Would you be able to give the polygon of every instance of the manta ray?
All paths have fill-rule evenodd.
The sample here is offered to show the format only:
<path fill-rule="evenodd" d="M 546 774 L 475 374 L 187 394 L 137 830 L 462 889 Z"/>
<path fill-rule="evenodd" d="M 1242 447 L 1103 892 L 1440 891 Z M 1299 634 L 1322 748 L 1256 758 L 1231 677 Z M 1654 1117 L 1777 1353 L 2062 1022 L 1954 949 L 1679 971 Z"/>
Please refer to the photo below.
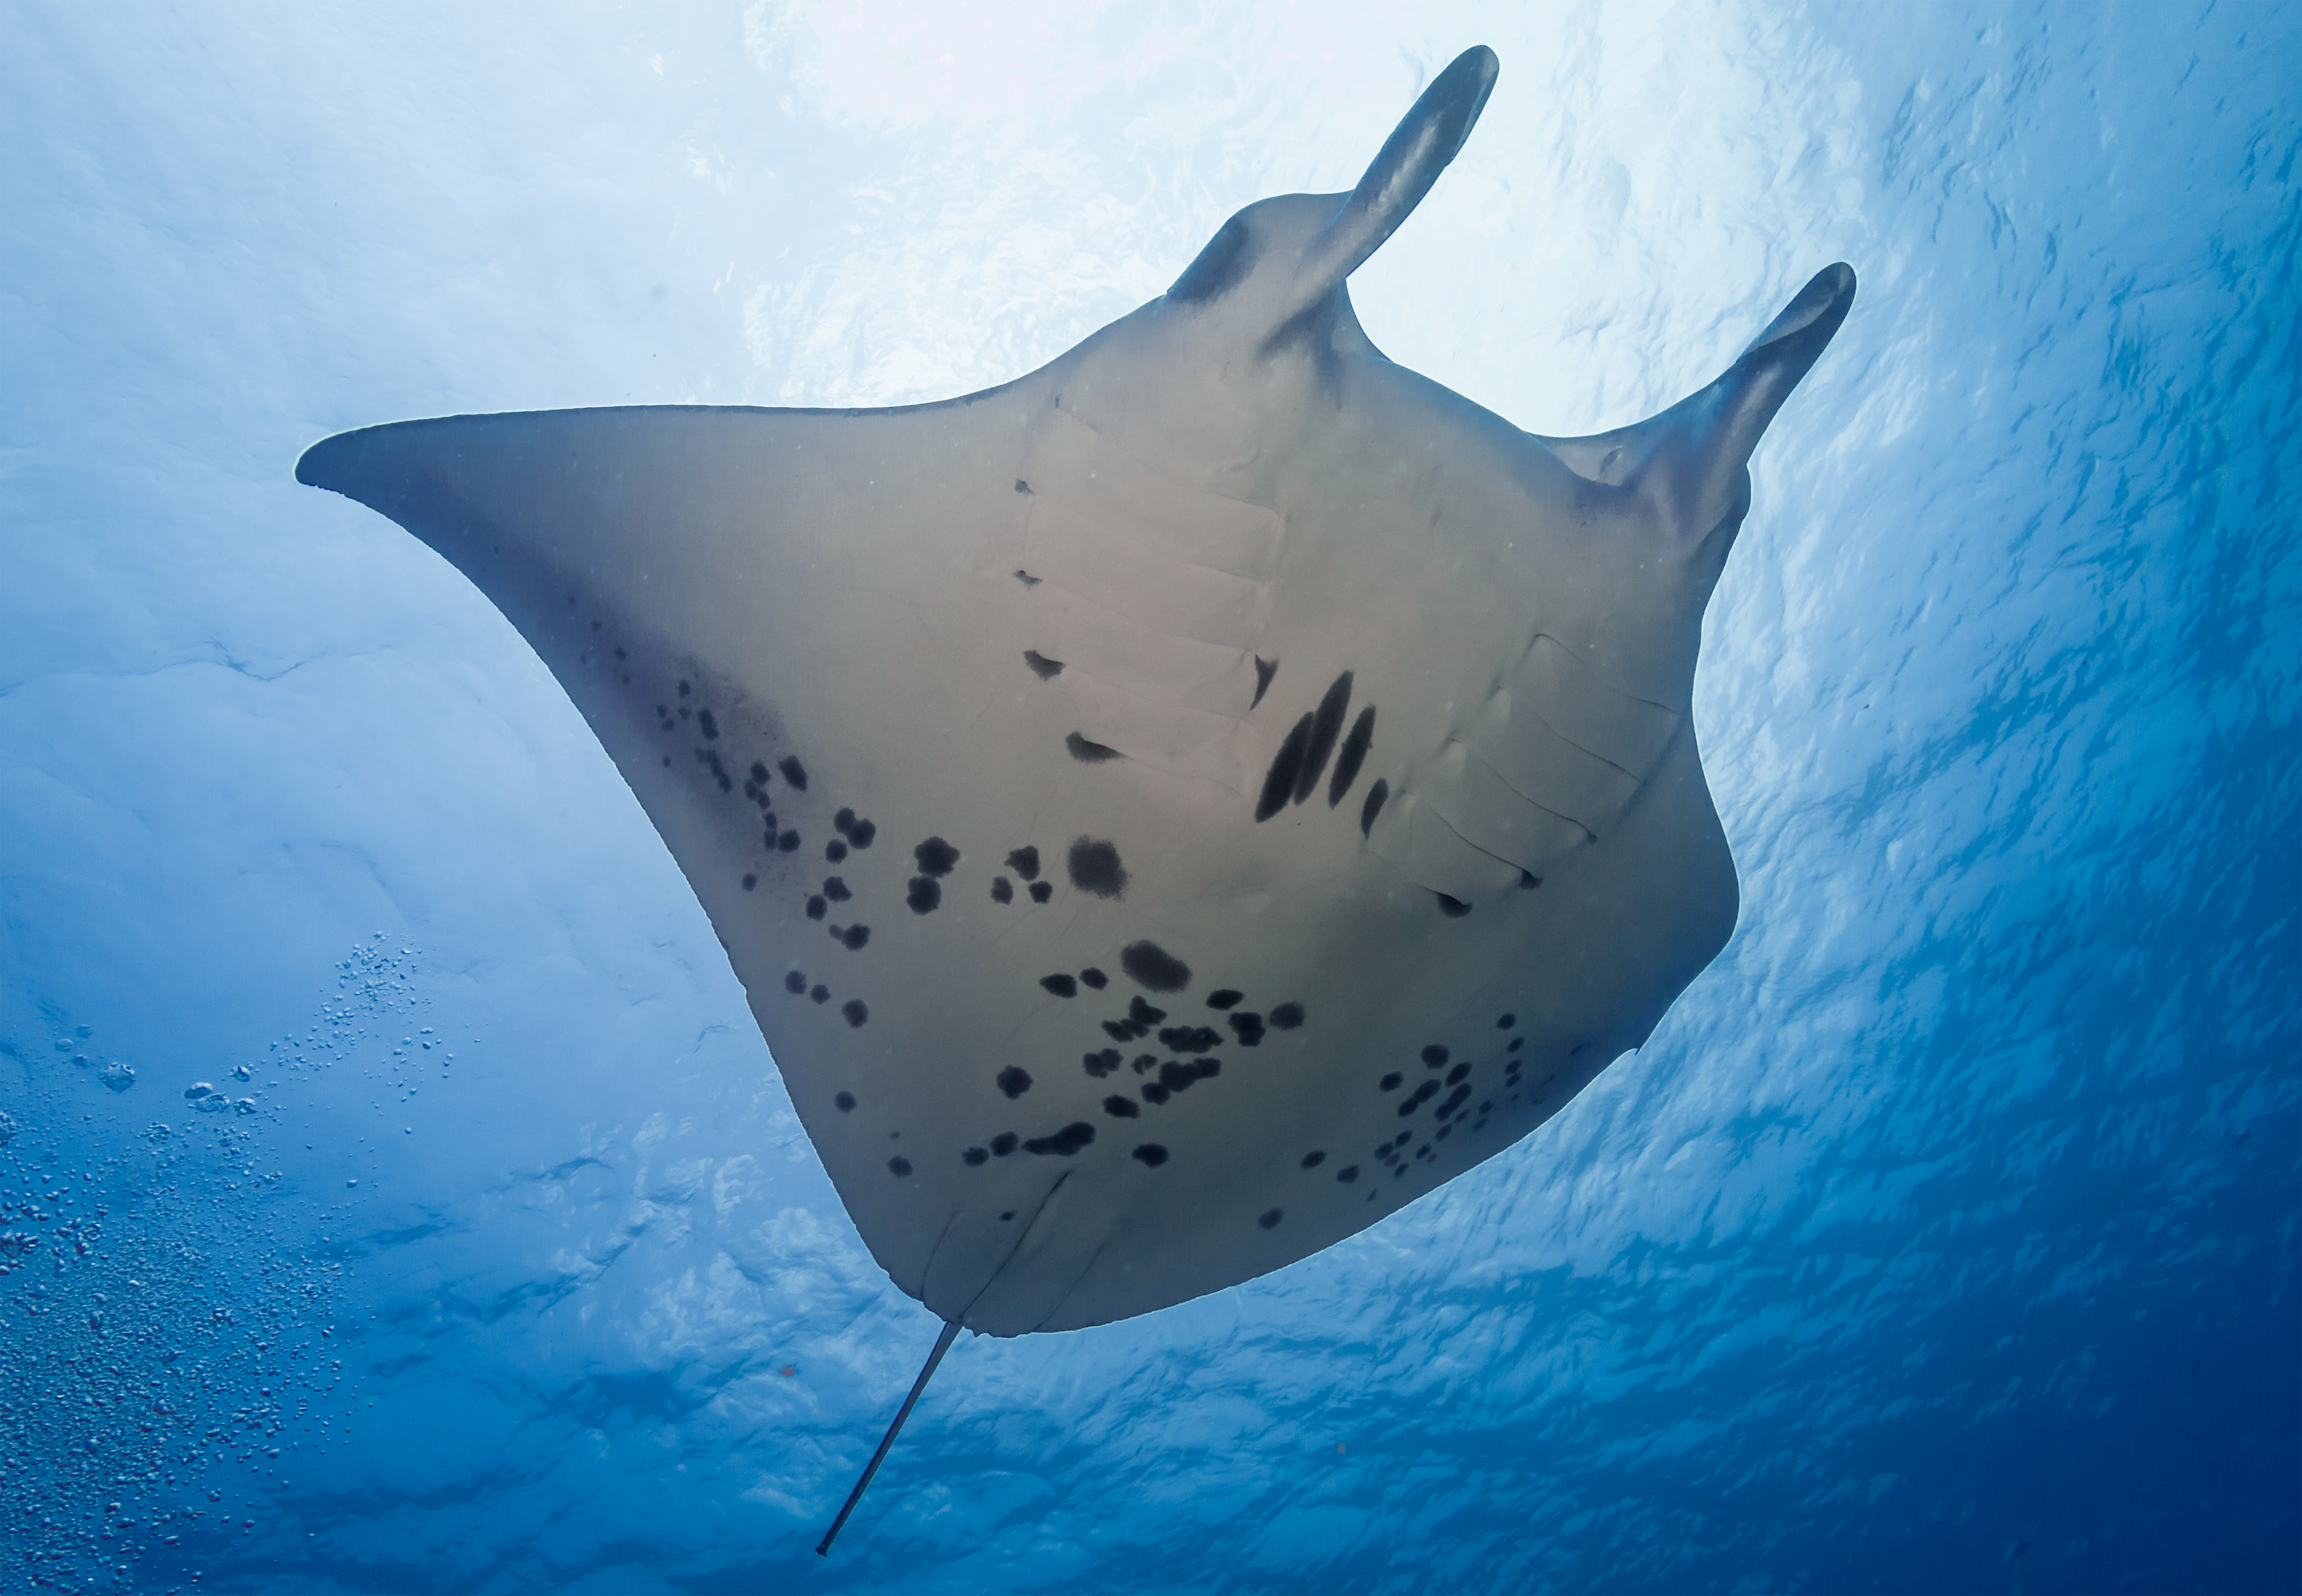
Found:
<path fill-rule="evenodd" d="M 316 442 L 295 474 L 386 515 L 449 560 L 517 626 L 582 712 L 672 853 L 721 940 L 808 1133 L 871 1255 L 945 1328 L 833 1532 L 836 1535 L 958 1329 L 1002 1337 L 1096 1325 L 1159 1309 L 1283 1267 L 1359 1231 L 1529 1135 L 1651 1031 L 1731 935 L 1737 875 L 1701 771 L 1690 709 L 1702 612 L 1751 503 L 1747 462 L 1763 430 L 1847 315 L 1855 276 L 1843 263 L 1823 269 L 1716 381 L 1650 420 L 1592 437 L 1539 437 L 1383 357 L 1355 318 L 1346 281 L 1418 205 L 1470 133 L 1499 68 L 1481 46 L 1432 80 L 1351 193 L 1266 198 L 1227 220 L 1166 292 L 1027 376 L 948 401 L 875 410 L 644 406 L 448 417 L 372 426 Z"/>

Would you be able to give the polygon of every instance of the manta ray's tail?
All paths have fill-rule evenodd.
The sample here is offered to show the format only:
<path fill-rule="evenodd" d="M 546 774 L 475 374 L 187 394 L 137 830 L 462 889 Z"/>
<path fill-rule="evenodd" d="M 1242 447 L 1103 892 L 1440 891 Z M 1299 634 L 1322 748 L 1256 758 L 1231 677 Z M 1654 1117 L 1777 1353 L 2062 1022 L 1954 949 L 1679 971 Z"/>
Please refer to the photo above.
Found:
<path fill-rule="evenodd" d="M 946 1322 L 917 1379 L 864 1470 L 816 1550 L 819 1556 L 827 1556 L 831 1545 L 852 1514 L 891 1448 L 908 1416 L 961 1329 L 958 1321 Z"/>

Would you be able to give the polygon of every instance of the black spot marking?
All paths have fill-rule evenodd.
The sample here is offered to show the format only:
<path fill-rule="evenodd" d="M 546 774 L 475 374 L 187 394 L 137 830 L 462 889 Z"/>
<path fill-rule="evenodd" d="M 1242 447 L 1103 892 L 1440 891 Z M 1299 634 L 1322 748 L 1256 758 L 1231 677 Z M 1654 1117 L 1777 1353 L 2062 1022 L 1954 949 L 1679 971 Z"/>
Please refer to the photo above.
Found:
<path fill-rule="evenodd" d="M 1012 883 L 1004 875 L 993 878 L 990 888 L 990 895 L 994 902 L 1004 904 L 1012 903 L 1014 895 Z"/>
<path fill-rule="evenodd" d="M 802 973 L 797 970 L 790 970 L 785 979 L 785 985 L 786 991 L 794 995 L 801 995 L 806 991 L 807 983 Z"/>
<path fill-rule="evenodd" d="M 1206 999 L 1207 1007 L 1218 1010 L 1227 1010 L 1236 1006 L 1243 998 L 1243 994 L 1236 989 L 1224 988 L 1211 993 Z"/>
<path fill-rule="evenodd" d="M 1358 1166 L 1354 1164 L 1345 1167 L 1338 1172 L 1336 1179 L 1339 1183 L 1348 1184 L 1356 1182 L 1360 1172 Z"/>
<path fill-rule="evenodd" d="M 662 759 L 662 763 L 665 768 L 669 768 L 672 762 L 670 756 L 665 755 Z"/>
<path fill-rule="evenodd" d="M 754 785 L 763 788 L 769 780 L 769 774 L 766 766 L 761 762 L 755 761 L 752 765 L 748 773 Z"/>
<path fill-rule="evenodd" d="M 1371 787 L 1363 806 L 1359 823 L 1363 837 L 1370 836 L 1372 828 L 1387 798 L 1389 791 L 1387 780 L 1379 777 Z"/>
<path fill-rule="evenodd" d="M 1256 655 L 1255 661 L 1257 680 L 1256 692 L 1250 704 L 1250 711 L 1259 705 L 1266 693 L 1278 668 L 1278 660 L 1266 660 Z"/>
<path fill-rule="evenodd" d="M 1004 1157 L 1012 1153 L 1019 1145 L 1019 1138 L 1012 1132 L 1004 1132 L 993 1137 L 989 1145 L 991 1151 L 995 1155 Z"/>
<path fill-rule="evenodd" d="M 812 920 L 824 920 L 828 906 L 825 898 L 820 895 L 811 895 L 806 900 L 805 910 L 807 917 Z"/>
<path fill-rule="evenodd" d="M 1205 302 L 1222 297 L 1243 277 L 1251 261 L 1249 228 L 1241 216 L 1235 214 L 1223 224 L 1169 289 L 1166 298 L 1172 302 L 1187 305 Z"/>
<path fill-rule="evenodd" d="M 1314 729 L 1314 716 L 1306 713 L 1285 737 L 1268 771 L 1253 816 L 1258 824 L 1276 815 L 1290 801 L 1303 767 Z"/>
<path fill-rule="evenodd" d="M 778 851 L 786 853 L 795 853 L 801 845 L 802 838 L 796 830 L 785 830 L 780 835 L 777 844 Z"/>
<path fill-rule="evenodd" d="M 1271 1012 L 1268 1017 L 1270 1025 L 1278 1029 L 1290 1030 L 1298 1028 L 1304 1021 L 1305 1012 L 1300 1003 L 1288 1002 L 1276 1006 Z"/>
<path fill-rule="evenodd" d="M 1436 1069 L 1445 1064 L 1449 1057 L 1449 1049 L 1443 1045 L 1432 1044 L 1423 1048 L 1421 1057 L 1426 1067 Z"/>
<path fill-rule="evenodd" d="M 1034 903 L 1044 904 L 1051 900 L 1053 889 L 1051 883 L 1041 881 L 1031 884 L 1029 889 L 1029 895 Z"/>
<path fill-rule="evenodd" d="M 1324 1151 L 1315 1150 L 1306 1155 L 1301 1161 L 1299 1167 L 1306 1170 L 1315 1168 L 1324 1161 L 1325 1155 Z"/>
<path fill-rule="evenodd" d="M 697 718 L 700 730 L 707 740 L 717 740 L 718 734 L 716 720 L 710 710 L 707 708 L 700 711 Z"/>
<path fill-rule="evenodd" d="M 1042 580 L 1020 568 L 1014 571 L 1013 575 L 1029 588 L 1038 586 Z"/>
<path fill-rule="evenodd" d="M 1166 1018 L 1166 1012 L 1148 1004 L 1138 995 L 1130 999 L 1128 1019 L 1145 1034 Z"/>
<path fill-rule="evenodd" d="M 1043 680 L 1053 679 L 1065 668 L 1064 662 L 1049 659 L 1034 651 L 1027 650 L 1021 655 L 1027 666 L 1035 676 Z"/>
<path fill-rule="evenodd" d="M 1067 973 L 1054 973 L 1042 978 L 1039 983 L 1046 991 L 1059 997 L 1069 998 L 1076 996 L 1078 990 L 1078 984 L 1074 978 Z"/>
<path fill-rule="evenodd" d="M 909 1178 L 912 1172 L 912 1166 L 907 1158 L 899 1155 L 889 1159 L 887 1168 L 899 1178 Z"/>
<path fill-rule="evenodd" d="M 1075 731 L 1066 735 L 1065 745 L 1071 757 L 1082 762 L 1097 763 L 1122 757 L 1118 750 L 1094 742 Z"/>
<path fill-rule="evenodd" d="M 1199 1071 L 1194 1065 L 1171 1060 L 1161 1064 L 1159 1071 L 1159 1084 L 1174 1094 L 1187 1090 L 1200 1079 Z"/>
<path fill-rule="evenodd" d="M 1518 885 L 1521 890 L 1533 890 L 1540 887 L 1542 883 L 1542 878 L 1523 869 Z"/>
<path fill-rule="evenodd" d="M 830 995 L 829 988 L 825 985 L 819 983 L 812 987 L 809 994 L 811 1001 L 819 1004 L 826 1003 Z"/>
<path fill-rule="evenodd" d="M 1011 1065 L 1000 1071 L 994 1082 L 1011 1101 L 1020 1098 L 1032 1085 L 1032 1077 L 1018 1066 Z"/>
<path fill-rule="evenodd" d="M 1133 1041 L 1147 1032 L 1147 1027 L 1139 1027 L 1123 1020 L 1102 1021 L 1102 1028 L 1113 1039 L 1122 1042 Z"/>
<path fill-rule="evenodd" d="M 1015 1217 L 1014 1211 L 1009 1210 L 1002 1213 L 1000 1218 L 1003 1222 L 1011 1221 Z"/>
<path fill-rule="evenodd" d="M 1147 1082 L 1140 1089 L 1140 1094 L 1145 1100 L 1155 1105 L 1163 1105 L 1170 1100 L 1171 1093 L 1168 1088 L 1156 1082 Z"/>
<path fill-rule="evenodd" d="M 1158 1037 L 1164 1046 L 1179 1053 L 1206 1053 L 1221 1044 L 1221 1034 L 1211 1027 L 1172 1027 L 1160 1029 Z"/>
<path fill-rule="evenodd" d="M 860 1028 L 868 1021 L 869 1012 L 865 1004 L 861 999 L 851 999 L 842 1005 L 841 1012 L 852 1028 Z"/>
<path fill-rule="evenodd" d="M 1258 1046 L 1264 1034 L 1264 1018 L 1258 1013 L 1248 1012 L 1237 1012 L 1228 1016 L 1228 1022 L 1236 1034 L 1239 1046 L 1250 1047 Z"/>
<path fill-rule="evenodd" d="M 1443 893 L 1434 893 L 1438 906 L 1441 913 L 1450 918 L 1460 918 L 1470 914 L 1473 906 Z"/>
<path fill-rule="evenodd" d="M 848 831 L 847 839 L 853 847 L 859 850 L 869 848 L 876 837 L 876 824 L 869 819 L 859 819 Z"/>
<path fill-rule="evenodd" d="M 941 878 L 948 875 L 961 857 L 958 850 L 940 836 L 932 836 L 915 847 L 914 855 L 920 874 L 934 878 Z"/>
<path fill-rule="evenodd" d="M 1277 1208 L 1272 1208 L 1260 1216 L 1257 1222 L 1261 1228 L 1267 1230 L 1274 1229 L 1283 1219 L 1283 1211 Z"/>
<path fill-rule="evenodd" d="M 1090 967 L 1079 971 L 1079 979 L 1082 985 L 1096 990 L 1104 989 L 1108 985 L 1108 978 L 1100 969 Z"/>
<path fill-rule="evenodd" d="M 1404 1076 L 1398 1072 L 1391 1072 L 1382 1077 L 1379 1084 L 1379 1089 L 1386 1093 L 1396 1089 L 1403 1083 Z"/>
<path fill-rule="evenodd" d="M 859 951 L 867 945 L 870 935 L 869 927 L 858 924 L 843 929 L 833 928 L 834 936 L 846 947 L 852 951 Z"/>
<path fill-rule="evenodd" d="M 1099 1052 L 1086 1053 L 1083 1056 L 1083 1064 L 1087 1073 L 1096 1079 L 1104 1079 L 1116 1072 L 1121 1066 L 1122 1056 L 1117 1049 L 1105 1049 Z"/>
<path fill-rule="evenodd" d="M 833 823 L 835 830 L 844 836 L 853 829 L 857 819 L 852 808 L 843 807 L 835 813 Z"/>
<path fill-rule="evenodd" d="M 853 895 L 841 878 L 834 877 L 826 879 L 823 885 L 823 895 L 831 902 L 838 903 L 849 901 Z"/>
<path fill-rule="evenodd" d="M 1508 1046 L 1507 1051 L 1516 1052 L 1524 1046 L 1525 1037 L 1514 1037 Z"/>
<path fill-rule="evenodd" d="M 1027 883 L 1037 880 L 1041 866 L 1038 852 L 1035 846 L 1027 846 L 1012 851 L 1005 861 L 1008 868 Z"/>
<path fill-rule="evenodd" d="M 1516 1021 L 1516 1013 L 1505 1013 L 1497 1020 L 1497 1029 L 1507 1030 L 1514 1028 Z"/>
<path fill-rule="evenodd" d="M 1018 478 L 1015 483 L 1014 491 L 1020 494 L 1029 494 L 1033 491 L 1026 480 Z"/>
<path fill-rule="evenodd" d="M 779 761 L 777 768 L 787 783 L 796 790 L 802 792 L 807 791 L 808 783 L 807 773 L 796 756 L 786 755 Z"/>
<path fill-rule="evenodd" d="M 1103 1107 L 1107 1113 L 1114 1117 L 1131 1119 L 1140 1117 L 1140 1108 L 1133 1099 L 1122 1096 L 1113 1095 L 1105 1097 L 1103 1101 Z"/>
<path fill-rule="evenodd" d="M 1330 784 L 1328 800 L 1331 809 L 1336 807 L 1357 777 L 1371 746 L 1375 716 L 1375 707 L 1369 705 L 1363 709 L 1343 743 L 1336 761 L 1333 777 Z"/>
<path fill-rule="evenodd" d="M 986 1148 L 979 1147 L 970 1147 L 962 1153 L 962 1160 L 969 1167 L 979 1167 L 987 1162 L 989 1155 Z"/>
<path fill-rule="evenodd" d="M 746 874 L 742 878 L 743 890 L 751 891 L 756 887 L 758 877 L 753 874 Z"/>
<path fill-rule="evenodd" d="M 1083 1121 L 1073 1121 L 1051 1137 L 1035 1138 L 1023 1142 L 1024 1150 L 1034 1155 L 1072 1156 L 1094 1141 L 1096 1135 L 1095 1127 Z"/>
<path fill-rule="evenodd" d="M 1164 1164 L 1169 1159 L 1169 1152 L 1164 1147 L 1155 1144 L 1144 1144 L 1133 1149 L 1131 1155 L 1150 1168 L 1157 1168 Z"/>
<path fill-rule="evenodd" d="M 1458 1063 L 1445 1077 L 1447 1085 L 1455 1086 L 1460 1083 L 1469 1072 L 1472 1066 L 1468 1062 Z"/>
<path fill-rule="evenodd" d="M 835 1105 L 841 1113 L 852 1112 L 857 1104 L 857 1100 L 852 1092 L 842 1091 L 835 1096 Z"/>
<path fill-rule="evenodd" d="M 1399 1105 L 1398 1114 L 1403 1118 L 1411 1115 L 1440 1090 L 1440 1083 L 1434 1079 L 1426 1079 Z"/>
<path fill-rule="evenodd" d="M 1151 941 L 1144 940 L 1129 945 L 1122 950 L 1121 962 L 1123 972 L 1141 986 L 1152 990 L 1165 992 L 1180 991 L 1188 986 L 1192 976 L 1189 966 Z"/>
<path fill-rule="evenodd" d="M 689 682 L 683 680 L 677 683 L 677 693 L 682 699 L 690 695 L 692 690 Z"/>
<path fill-rule="evenodd" d="M 1442 1121 L 1451 1118 L 1471 1096 L 1473 1088 L 1467 1083 L 1456 1086 L 1454 1089 L 1434 1112 L 1435 1117 Z"/>
<path fill-rule="evenodd" d="M 942 888 L 938 882 L 928 877 L 920 876 L 910 878 L 907 887 L 906 904 L 914 913 L 923 915 L 933 911 L 941 904 Z"/>
<path fill-rule="evenodd" d="M 824 855 L 828 862 L 841 863 L 848 857 L 849 846 L 845 842 L 835 838 L 827 844 Z"/>
<path fill-rule="evenodd" d="M 1293 802 L 1298 805 L 1306 802 L 1315 790 L 1332 756 L 1348 712 L 1354 675 L 1346 670 L 1332 684 L 1315 712 L 1307 748 L 1294 786 Z"/>
<path fill-rule="evenodd" d="M 1156 1066 L 1158 1061 L 1155 1054 L 1147 1053 L 1137 1055 L 1131 1063 L 1130 1067 L 1133 1072 L 1139 1076 L 1146 1074 Z"/>

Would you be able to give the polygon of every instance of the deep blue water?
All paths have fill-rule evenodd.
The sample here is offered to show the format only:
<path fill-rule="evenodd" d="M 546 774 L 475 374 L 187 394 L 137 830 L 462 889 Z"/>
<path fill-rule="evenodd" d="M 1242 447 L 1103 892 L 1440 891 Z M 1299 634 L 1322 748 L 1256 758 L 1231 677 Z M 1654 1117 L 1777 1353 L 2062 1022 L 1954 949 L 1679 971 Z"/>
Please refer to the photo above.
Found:
<path fill-rule="evenodd" d="M 798 4 L 490 15 L 341 7 L 0 11 L 0 1553 L 13 1583 L 207 1591 L 2302 1589 L 2301 1121 L 2301 474 L 2296 13 L 2272 4 L 1856 9 L 1651 4 L 1608 10 L 1107 8 L 971 17 Z M 1696 718 L 1744 898 L 1735 940 L 1636 1054 L 1528 1141 L 1361 1237 L 1274 1276 L 1123 1325 L 956 1348 L 834 1558 L 810 1551 L 934 1334 L 871 1262 L 813 1157 L 709 927 L 637 807 L 543 670 L 468 585 L 391 525 L 290 480 L 295 453 L 330 431 L 404 415 L 619 401 L 873 404 L 955 393 L 1027 370 L 1161 289 L 1232 207 L 1271 191 L 1348 184 L 1431 68 L 1483 39 L 1504 75 L 1466 155 L 1353 290 L 1378 345 L 1538 432 L 1632 420 L 1706 380 L 1816 266 L 1844 257 L 1863 275 L 1855 313 L 1760 451 L 1757 505 L 1709 616 Z"/>

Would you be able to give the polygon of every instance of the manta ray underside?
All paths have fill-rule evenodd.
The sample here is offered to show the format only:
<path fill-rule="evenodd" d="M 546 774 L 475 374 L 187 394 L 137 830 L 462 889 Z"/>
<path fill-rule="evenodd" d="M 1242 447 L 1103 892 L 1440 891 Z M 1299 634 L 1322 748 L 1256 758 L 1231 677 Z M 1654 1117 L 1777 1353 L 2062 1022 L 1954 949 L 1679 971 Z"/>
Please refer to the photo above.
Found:
<path fill-rule="evenodd" d="M 805 1126 L 873 1256 L 947 1326 L 1007 1337 L 1142 1315 L 1281 1267 L 1348 1237 L 1521 1139 L 1646 1036 L 1733 930 L 1737 878 L 1701 770 L 1689 710 L 1702 611 L 1750 503 L 1747 461 L 1764 428 L 1848 314 L 1854 273 L 1824 269 L 1717 381 L 1650 421 L 1589 439 L 1540 438 L 1382 357 L 1359 329 L 1344 282 L 1415 207 L 1467 137 L 1498 69 L 1478 47 L 1432 82 L 1349 195 L 1277 197 L 1232 216 L 1165 294 L 1008 385 L 940 403 L 871 412 L 657 407 L 448 417 L 365 428 L 315 444 L 296 474 L 388 515 L 452 562 L 514 623 L 578 705 L 672 851 L 722 939 Z"/>

